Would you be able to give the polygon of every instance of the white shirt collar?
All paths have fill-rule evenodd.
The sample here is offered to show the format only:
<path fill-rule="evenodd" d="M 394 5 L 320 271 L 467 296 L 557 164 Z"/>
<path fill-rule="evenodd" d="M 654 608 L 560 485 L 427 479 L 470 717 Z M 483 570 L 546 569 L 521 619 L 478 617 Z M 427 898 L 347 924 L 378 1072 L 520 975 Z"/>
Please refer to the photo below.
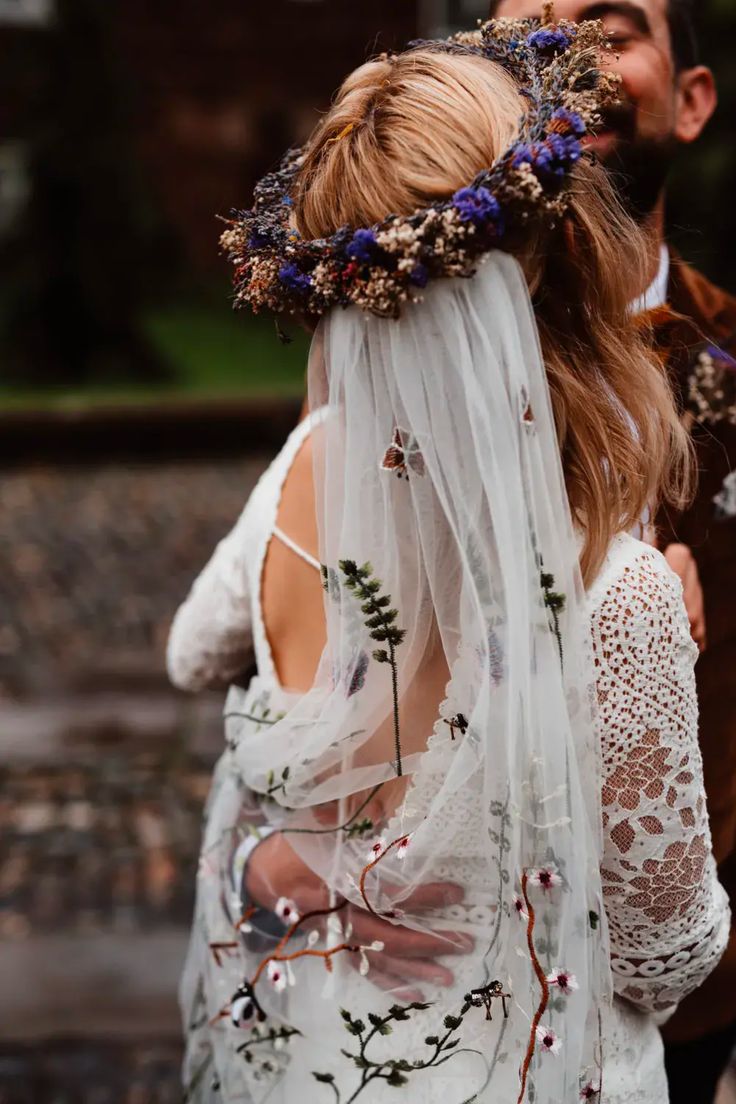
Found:
<path fill-rule="evenodd" d="M 654 280 L 645 293 L 633 302 L 631 308 L 633 314 L 638 314 L 654 310 L 666 304 L 670 271 L 670 254 L 666 245 L 662 243 L 660 251 L 660 263 L 658 272 Z"/>

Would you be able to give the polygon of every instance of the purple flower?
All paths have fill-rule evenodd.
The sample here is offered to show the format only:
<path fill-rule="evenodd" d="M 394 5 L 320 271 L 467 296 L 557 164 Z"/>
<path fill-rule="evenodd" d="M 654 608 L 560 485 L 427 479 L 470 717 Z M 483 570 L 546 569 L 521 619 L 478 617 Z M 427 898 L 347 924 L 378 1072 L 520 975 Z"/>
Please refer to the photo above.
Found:
<path fill-rule="evenodd" d="M 524 163 L 531 165 L 538 178 L 561 178 L 581 158 L 582 146 L 577 138 L 563 136 L 557 133 L 551 133 L 544 141 L 520 146 L 513 159 L 514 168 Z"/>
<path fill-rule="evenodd" d="M 452 196 L 452 201 L 459 213 L 461 221 L 480 225 L 488 223 L 495 225 L 496 229 L 501 233 L 503 222 L 502 213 L 498 201 L 487 188 L 481 186 L 476 188 L 468 187 L 459 190 Z"/>
<path fill-rule="evenodd" d="M 571 136 L 564 136 L 557 134 L 552 134 L 547 137 L 546 142 L 552 154 L 555 163 L 563 173 L 580 159 L 582 152 L 582 147 L 578 138 Z"/>
<path fill-rule="evenodd" d="M 574 36 L 569 32 L 556 27 L 552 29 L 539 29 L 531 33 L 526 40 L 528 46 L 542 53 L 551 53 L 556 54 L 567 50 Z"/>
<path fill-rule="evenodd" d="M 253 229 L 248 240 L 248 248 L 252 250 L 258 250 L 270 247 L 271 241 L 268 235 L 262 231 L 257 229 Z"/>
<path fill-rule="evenodd" d="M 713 344 L 709 344 L 705 351 L 713 360 L 731 371 L 736 370 L 736 360 L 724 350 Z"/>
<path fill-rule="evenodd" d="M 587 133 L 587 128 L 586 124 L 580 115 L 576 112 L 571 111 L 564 107 L 560 107 L 552 114 L 549 131 L 565 136 L 572 135 L 578 138 L 582 138 Z"/>
<path fill-rule="evenodd" d="M 410 273 L 409 280 L 410 284 L 419 288 L 426 288 L 429 278 L 429 272 L 425 265 L 418 262 Z"/>
<path fill-rule="evenodd" d="M 281 267 L 278 274 L 281 282 L 287 287 L 295 291 L 305 291 L 311 288 L 312 284 L 311 277 L 301 271 L 295 264 L 290 262 Z"/>
<path fill-rule="evenodd" d="M 362 264 L 369 264 L 375 257 L 377 250 L 377 244 L 375 234 L 372 230 L 366 229 L 359 229 L 354 234 L 352 238 L 348 243 L 346 249 L 347 256 L 356 261 Z"/>

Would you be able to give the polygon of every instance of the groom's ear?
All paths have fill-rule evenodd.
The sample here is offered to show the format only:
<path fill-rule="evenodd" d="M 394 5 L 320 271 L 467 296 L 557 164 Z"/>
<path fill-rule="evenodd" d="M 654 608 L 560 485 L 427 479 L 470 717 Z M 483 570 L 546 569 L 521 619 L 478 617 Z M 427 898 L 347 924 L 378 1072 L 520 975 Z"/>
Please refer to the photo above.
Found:
<path fill-rule="evenodd" d="M 688 144 L 696 140 L 700 135 L 716 109 L 718 99 L 714 76 L 710 69 L 704 66 L 698 66 L 684 70 L 677 79 L 676 90 L 676 108 L 675 135 L 679 142 Z"/>

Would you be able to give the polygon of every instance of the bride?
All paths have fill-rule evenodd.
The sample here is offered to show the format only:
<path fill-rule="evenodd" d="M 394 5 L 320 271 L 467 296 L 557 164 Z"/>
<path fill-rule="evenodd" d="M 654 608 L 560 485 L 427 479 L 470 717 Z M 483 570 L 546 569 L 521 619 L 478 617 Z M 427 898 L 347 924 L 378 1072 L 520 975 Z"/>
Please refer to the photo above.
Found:
<path fill-rule="evenodd" d="M 368 63 L 349 77 L 309 143 L 258 186 L 254 208 L 234 217 L 222 240 L 236 266 L 236 298 L 245 305 L 291 311 L 316 323 L 309 366 L 309 412 L 259 483 L 234 531 L 220 545 L 176 617 L 168 647 L 171 678 L 188 689 L 241 675 L 252 641 L 259 670 L 247 687 L 232 686 L 225 711 L 226 740 L 206 812 L 192 941 L 181 992 L 187 1043 L 186 1100 L 371 1104 L 390 1100 L 553 1104 L 578 1100 L 661 1104 L 667 1097 L 658 1026 L 713 967 L 728 939 L 728 908 L 712 860 L 698 744 L 692 644 L 679 585 L 658 552 L 626 535 L 658 498 L 684 495 L 689 457 L 665 381 L 627 307 L 643 281 L 643 243 L 614 200 L 604 173 L 584 152 L 584 136 L 616 85 L 594 67 L 603 42 L 599 25 L 555 23 L 493 21 L 479 30 Z"/>

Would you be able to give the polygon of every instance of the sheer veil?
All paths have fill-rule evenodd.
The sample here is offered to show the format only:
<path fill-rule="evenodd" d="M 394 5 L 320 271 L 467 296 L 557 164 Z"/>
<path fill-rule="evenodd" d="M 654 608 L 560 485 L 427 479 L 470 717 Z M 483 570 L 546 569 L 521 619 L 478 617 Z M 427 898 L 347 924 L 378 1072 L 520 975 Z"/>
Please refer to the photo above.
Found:
<path fill-rule="evenodd" d="M 313 687 L 278 723 L 255 732 L 235 716 L 227 726 L 239 774 L 252 794 L 268 796 L 261 811 L 328 886 L 333 914 L 297 925 L 281 948 L 290 983 L 280 990 L 263 974 L 264 953 L 244 948 L 238 963 L 271 1021 L 313 1035 L 309 1045 L 294 1034 L 278 1088 L 251 1082 L 249 1100 L 394 1101 L 398 1085 L 408 1101 L 553 1104 L 600 1092 L 603 1060 L 599 1023 L 610 994 L 607 935 L 601 896 L 600 783 L 586 609 L 578 565 L 579 541 L 571 520 L 549 394 L 531 303 L 521 267 L 511 256 L 493 251 L 472 278 L 438 280 L 394 322 L 351 308 L 328 313 L 315 334 L 310 364 L 310 404 L 327 410 L 313 441 L 328 642 Z M 452 987 L 422 984 L 423 1001 L 407 1008 L 394 961 L 394 994 L 378 989 L 373 976 L 381 949 L 371 951 L 371 967 L 346 930 L 344 900 L 415 931 L 444 931 L 449 945 L 465 938 L 465 953 L 447 956 L 455 977 Z M 422 909 L 420 887 L 429 883 L 461 887 L 443 906 Z"/>

